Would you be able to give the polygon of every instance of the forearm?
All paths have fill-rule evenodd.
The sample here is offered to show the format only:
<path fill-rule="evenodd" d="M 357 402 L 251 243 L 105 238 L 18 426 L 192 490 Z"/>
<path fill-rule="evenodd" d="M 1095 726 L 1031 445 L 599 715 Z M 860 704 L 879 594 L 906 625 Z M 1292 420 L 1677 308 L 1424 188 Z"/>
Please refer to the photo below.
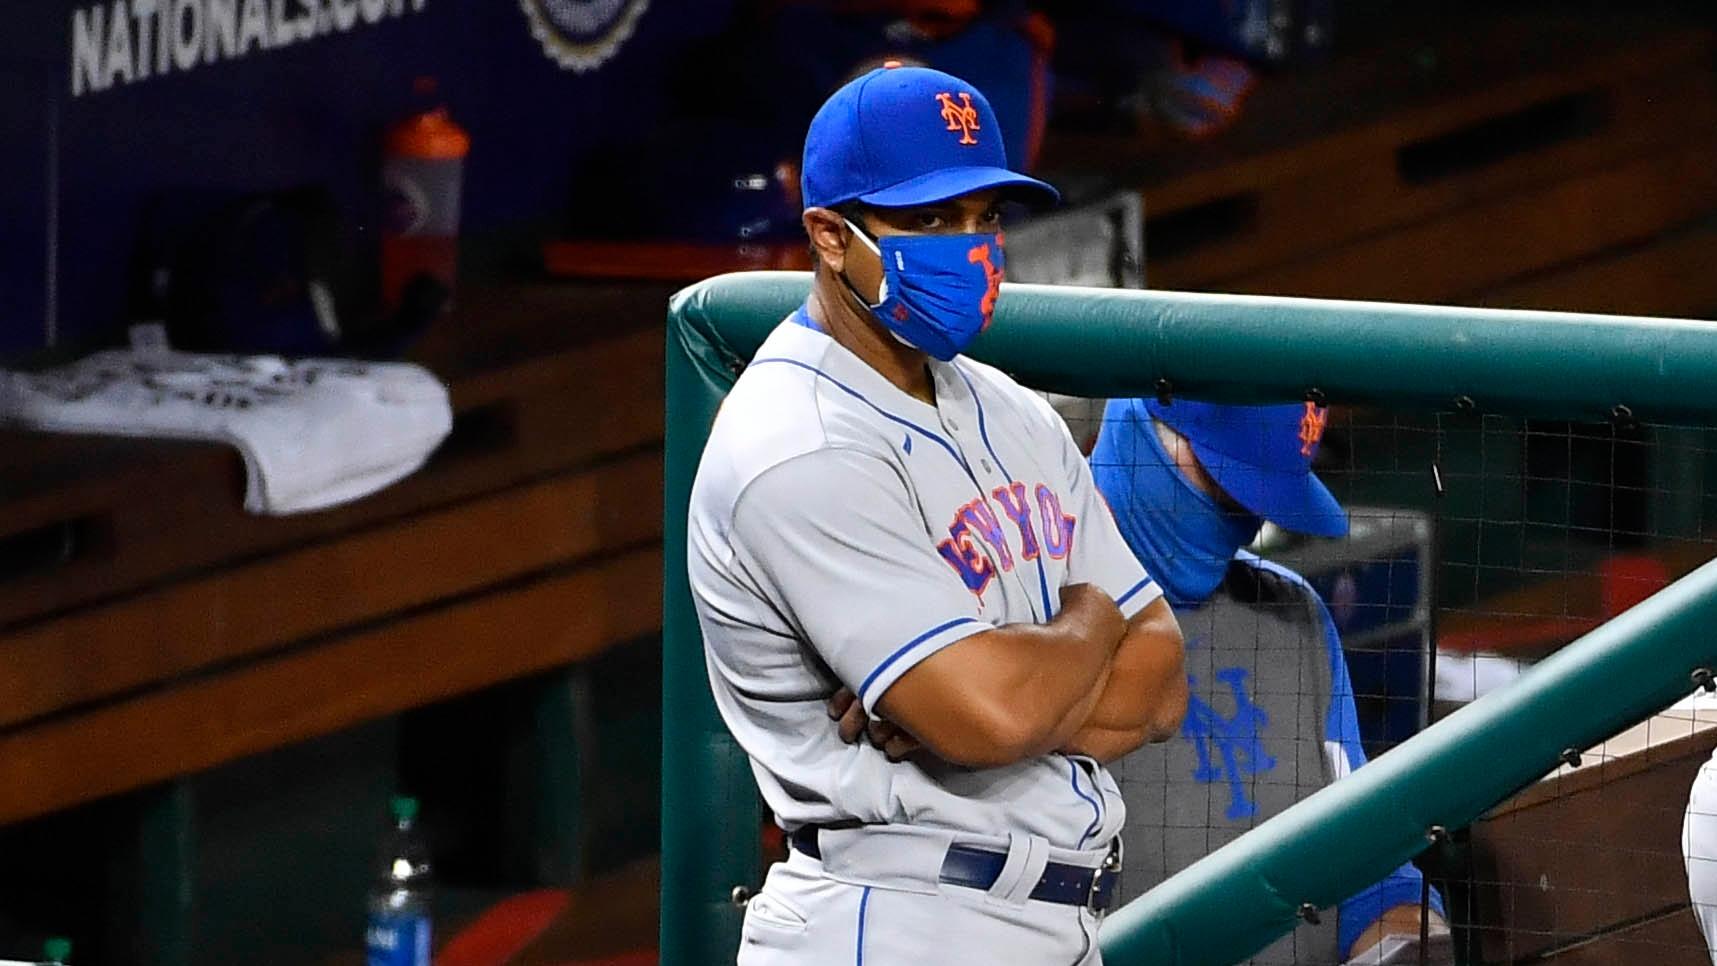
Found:
<path fill-rule="evenodd" d="M 1022 733 L 1015 738 L 1023 758 L 1046 753 L 1066 742 L 1091 716 L 1110 677 L 1115 643 L 1083 635 L 1078 628 L 1057 628 L 1054 622 L 1047 625 L 1011 625 L 998 630 L 997 660 L 984 663 L 974 683 L 974 692 L 993 699 L 996 712 L 1012 719 Z"/>
<path fill-rule="evenodd" d="M 1419 905 L 1415 903 L 1395 906 L 1374 921 L 1346 948 L 1344 955 L 1350 961 L 1372 961 L 1375 957 L 1362 955 L 1370 951 L 1390 935 L 1416 936 L 1420 934 L 1422 925 L 1428 919 L 1431 926 L 1442 927 L 1447 924 L 1444 918 L 1436 909 L 1429 910 L 1428 914 L 1422 913 Z"/>
<path fill-rule="evenodd" d="M 1439 915 L 1444 911 L 1441 897 L 1436 889 L 1426 890 L 1421 872 L 1409 862 L 1404 863 L 1386 877 L 1339 903 L 1338 938 L 1345 955 L 1350 956 L 1376 943 L 1384 933 L 1417 933 L 1419 904 L 1428 891 L 1430 911 Z"/>
<path fill-rule="evenodd" d="M 939 758 L 974 767 L 996 767 L 1046 753 L 1059 747 L 1090 713 L 1102 691 L 1111 658 L 1127 627 L 1112 602 L 1095 587 L 1064 588 L 1064 610 L 1047 624 L 1011 624 L 977 633 L 930 656 L 900 678 L 879 700 L 878 709 L 886 719 L 900 725 Z"/>
<path fill-rule="evenodd" d="M 1076 703 L 1057 725 L 1050 738 L 1053 743 L 1052 747 L 1059 750 L 1067 750 L 1067 746 L 1077 734 L 1087 727 L 1097 703 L 1107 688 L 1107 684 L 1113 672 L 1113 661 L 1111 660 L 1092 688 L 1083 699 Z"/>
<path fill-rule="evenodd" d="M 1062 749 L 1087 755 L 1107 763 L 1146 743 L 1168 739 L 1178 728 L 1187 706 L 1187 686 L 1184 667 L 1184 649 L 1179 629 L 1167 604 L 1159 600 L 1134 618 L 1111 663 L 1111 670 L 1091 704 L 1090 713 L 1065 742 Z"/>

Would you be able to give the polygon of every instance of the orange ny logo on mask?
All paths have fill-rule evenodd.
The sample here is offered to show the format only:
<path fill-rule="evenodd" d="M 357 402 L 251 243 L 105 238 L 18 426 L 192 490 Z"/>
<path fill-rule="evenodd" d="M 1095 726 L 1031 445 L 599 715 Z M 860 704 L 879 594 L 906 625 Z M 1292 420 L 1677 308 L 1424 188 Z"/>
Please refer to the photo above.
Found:
<path fill-rule="evenodd" d="M 946 122 L 948 131 L 957 131 L 961 133 L 960 145 L 974 145 L 978 142 L 971 132 L 979 129 L 978 114 L 972 103 L 971 93 L 959 92 L 960 103 L 956 103 L 953 94 L 944 92 L 936 95 L 937 99 L 941 106 L 940 116 Z"/>
<path fill-rule="evenodd" d="M 1321 440 L 1328 420 L 1327 409 L 1318 407 L 1315 403 L 1308 400 L 1305 404 L 1305 411 L 1300 423 L 1298 438 L 1302 442 L 1301 455 L 1310 457 L 1315 447 Z"/>
<path fill-rule="evenodd" d="M 991 320 L 1000 285 L 1003 280 L 1003 272 L 994 266 L 990 244 L 986 242 L 971 249 L 968 253 L 968 263 L 981 265 L 985 274 L 987 286 L 981 301 L 980 306 L 984 321 L 982 327 L 987 328 Z"/>

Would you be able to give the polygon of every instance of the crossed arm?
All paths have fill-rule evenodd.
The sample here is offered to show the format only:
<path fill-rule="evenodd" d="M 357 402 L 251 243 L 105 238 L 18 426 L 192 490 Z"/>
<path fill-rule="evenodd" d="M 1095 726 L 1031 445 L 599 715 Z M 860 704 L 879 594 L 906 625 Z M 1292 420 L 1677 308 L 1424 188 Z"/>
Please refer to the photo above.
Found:
<path fill-rule="evenodd" d="M 1188 705 L 1181 635 L 1168 605 L 1160 599 L 1125 621 L 1111 599 L 1095 586 L 1082 584 L 1063 587 L 1061 612 L 1047 624 L 1009 624 L 964 639 L 925 659 L 900 678 L 879 700 L 877 718 L 870 718 L 846 688 L 836 694 L 828 707 L 846 741 L 866 737 L 896 760 L 922 748 L 944 760 L 973 767 L 998 767 L 1054 751 L 1084 754 L 1106 763 L 1148 742 L 1166 739 L 1176 731 Z"/>
<path fill-rule="evenodd" d="M 1074 708 L 1066 725 L 1073 725 L 1070 735 L 1056 750 L 1086 755 L 1103 763 L 1111 762 L 1147 743 L 1166 740 L 1177 732 L 1188 706 L 1188 685 L 1184 669 L 1184 651 L 1179 627 L 1166 600 L 1158 599 L 1133 617 L 1112 658 L 1106 680 L 1091 696 L 1089 710 Z"/>

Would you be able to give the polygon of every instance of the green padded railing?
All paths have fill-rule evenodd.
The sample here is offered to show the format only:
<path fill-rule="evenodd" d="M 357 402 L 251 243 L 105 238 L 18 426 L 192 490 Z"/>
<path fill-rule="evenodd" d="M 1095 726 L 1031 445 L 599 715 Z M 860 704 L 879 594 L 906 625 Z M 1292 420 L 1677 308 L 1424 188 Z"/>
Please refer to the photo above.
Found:
<path fill-rule="evenodd" d="M 1110 966 L 1229 963 L 1244 959 L 1295 927 L 1299 906 L 1331 907 L 1425 849 L 1432 826 L 1454 829 L 1468 824 L 1497 803 L 1556 768 L 1565 749 L 1582 750 L 1654 714 L 1692 690 L 1691 671 L 1717 663 L 1717 563 L 1711 562 L 1533 667 L 1514 684 L 1466 706 L 1396 748 L 1189 867 L 1108 918 L 1100 938 Z"/>
<path fill-rule="evenodd" d="M 1709 322 L 1318 300 L 1005 285 L 993 325 L 971 353 L 1036 387 L 1089 396 L 1147 396 L 1165 385 L 1178 394 L 1236 402 L 1298 399 L 1315 389 L 1335 401 L 1599 420 L 1621 412 L 1646 420 L 1717 424 L 1717 325 Z M 1111 965 L 1225 963 L 1245 958 L 1294 926 L 1301 904 L 1329 907 L 1424 849 L 1430 826 L 1459 827 L 1554 767 L 1563 748 L 1588 746 L 1643 719 L 1689 691 L 1691 669 L 1717 663 L 1717 636 L 1701 632 L 1717 621 L 1716 563 L 1701 569 L 1537 666 L 1512 687 L 1466 707 L 1344 781 L 1313 796 L 1114 914 L 1103 928 L 1103 949 Z M 732 960 L 741 920 L 731 892 L 758 879 L 760 813 L 747 759 L 728 735 L 713 706 L 683 562 L 688 495 L 703 443 L 721 398 L 767 333 L 805 298 L 809 277 L 802 273 L 751 273 L 714 278 L 677 293 L 668 323 L 662 908 L 662 963 L 695 966 Z"/>

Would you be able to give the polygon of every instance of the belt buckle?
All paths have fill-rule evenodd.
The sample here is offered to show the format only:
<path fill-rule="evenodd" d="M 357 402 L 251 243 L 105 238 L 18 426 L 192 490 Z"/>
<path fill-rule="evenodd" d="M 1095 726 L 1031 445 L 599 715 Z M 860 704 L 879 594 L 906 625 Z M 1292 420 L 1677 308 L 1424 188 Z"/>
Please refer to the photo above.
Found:
<path fill-rule="evenodd" d="M 1085 905 L 1088 911 L 1100 918 L 1105 915 L 1107 910 L 1099 907 L 1098 902 L 1101 888 L 1106 879 L 1118 876 L 1123 866 L 1124 858 L 1124 846 L 1118 834 L 1111 842 L 1108 854 L 1093 874 Z"/>

